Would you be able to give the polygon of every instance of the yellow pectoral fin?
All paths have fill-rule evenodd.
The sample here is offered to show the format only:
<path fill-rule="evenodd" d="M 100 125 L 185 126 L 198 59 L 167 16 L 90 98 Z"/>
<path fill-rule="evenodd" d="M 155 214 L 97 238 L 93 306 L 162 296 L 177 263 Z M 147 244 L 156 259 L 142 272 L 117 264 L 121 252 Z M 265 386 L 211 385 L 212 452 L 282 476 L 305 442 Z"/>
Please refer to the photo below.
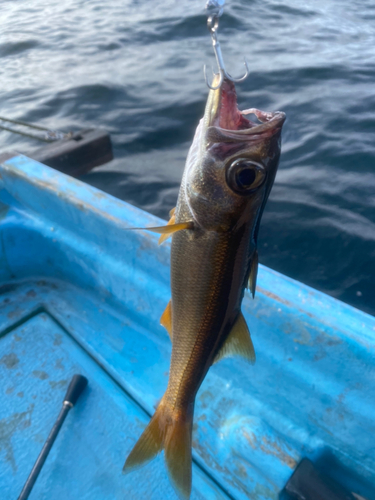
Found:
<path fill-rule="evenodd" d="M 170 211 L 170 219 L 167 224 L 167 226 L 170 226 L 175 224 L 175 208 Z M 171 234 L 167 234 L 162 234 L 159 239 L 158 243 L 159 245 L 163 243 Z"/>
<path fill-rule="evenodd" d="M 160 246 L 161 242 L 162 243 L 170 236 L 174 233 L 181 230 L 188 229 L 193 229 L 194 225 L 193 222 L 177 223 L 178 224 L 174 224 L 175 218 L 174 214 L 167 225 L 161 228 L 154 228 L 152 229 L 148 228 L 146 229 L 153 230 L 158 229 L 158 231 L 154 231 L 162 234 L 158 242 Z"/>
<path fill-rule="evenodd" d="M 126 228 L 126 230 L 146 230 L 157 233 L 162 234 L 164 238 L 161 242 L 159 239 L 159 244 L 170 235 L 178 231 L 188 229 L 194 229 L 194 223 L 192 221 L 180 223 L 175 224 L 170 221 L 166 226 L 152 227 L 148 227 Z"/>
<path fill-rule="evenodd" d="M 136 228 L 133 229 L 142 229 L 151 231 L 156 233 L 163 234 L 167 234 L 169 235 L 181 230 L 188 229 L 193 229 L 193 222 L 183 222 L 185 223 L 180 223 L 163 226 L 158 227 Z"/>
<path fill-rule="evenodd" d="M 169 213 L 170 217 L 171 217 L 175 214 L 176 208 L 177 207 L 175 207 L 171 209 Z"/>
<path fill-rule="evenodd" d="M 215 357 L 213 364 L 224 358 L 239 355 L 250 361 L 250 363 L 254 364 L 256 359 L 255 353 L 249 330 L 246 321 L 243 316 L 242 312 L 240 312 L 234 325 L 225 342 Z"/>
<path fill-rule="evenodd" d="M 160 324 L 165 327 L 170 337 L 171 341 L 173 340 L 172 337 L 172 307 L 171 300 L 170 300 L 167 305 L 160 319 Z"/>
<path fill-rule="evenodd" d="M 251 292 L 253 299 L 255 296 L 256 284 L 258 268 L 258 254 L 257 249 L 254 254 L 253 259 L 251 263 L 251 267 L 249 277 L 248 283 L 248 287 Z"/>

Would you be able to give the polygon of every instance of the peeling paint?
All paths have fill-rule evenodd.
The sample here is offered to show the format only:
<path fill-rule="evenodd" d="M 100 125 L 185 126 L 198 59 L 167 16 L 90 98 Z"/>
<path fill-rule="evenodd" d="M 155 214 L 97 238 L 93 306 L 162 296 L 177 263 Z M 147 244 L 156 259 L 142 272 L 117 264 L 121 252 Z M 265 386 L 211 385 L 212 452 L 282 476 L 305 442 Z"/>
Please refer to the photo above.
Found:
<path fill-rule="evenodd" d="M 214 398 L 212 394 L 208 391 L 203 391 L 198 397 L 200 402 L 203 409 L 209 407 L 211 401 L 215 399 Z"/>
<path fill-rule="evenodd" d="M 274 293 L 270 292 L 270 291 L 265 289 L 258 286 L 257 285 L 256 290 L 260 293 L 284 305 L 292 310 L 296 310 L 296 304 L 292 303 L 291 302 L 287 300 L 282 298 Z M 311 318 L 315 318 L 315 316 L 307 311 L 303 309 L 298 309 L 301 313 L 305 314 Z"/>
<path fill-rule="evenodd" d="M 52 389 L 61 389 L 65 387 L 67 387 L 68 381 L 69 380 L 64 379 L 63 380 L 57 381 L 49 381 L 49 384 Z"/>
<path fill-rule="evenodd" d="M 8 369 L 12 369 L 16 367 L 18 365 L 19 361 L 19 360 L 16 354 L 14 353 L 9 353 L 0 358 L 0 364 L 2 364 Z"/>
<path fill-rule="evenodd" d="M 273 293 L 268 290 L 262 288 L 258 286 L 256 287 L 256 291 L 280 303 L 287 306 L 288 307 L 293 307 L 293 304 L 286 300 Z"/>
<path fill-rule="evenodd" d="M 310 332 L 300 323 L 299 324 L 295 326 L 299 326 L 297 331 L 297 327 L 295 333 L 298 333 L 299 337 L 297 337 L 293 338 L 293 342 L 303 345 L 307 345 L 310 346 L 313 344 Z"/>
<path fill-rule="evenodd" d="M 62 362 L 63 358 L 58 358 L 55 363 L 55 369 L 64 370 L 64 366 Z"/>
<path fill-rule="evenodd" d="M 62 335 L 60 334 L 55 334 L 53 344 L 55 346 L 60 346 L 62 343 Z"/>
<path fill-rule="evenodd" d="M 206 414 L 203 413 L 203 414 L 198 417 L 197 420 L 198 421 L 205 421 L 207 418 Z"/>
<path fill-rule="evenodd" d="M 31 425 L 31 417 L 34 407 L 32 403 L 26 412 L 15 413 L 7 418 L 0 420 L 0 451 L 5 451 L 5 460 L 10 463 L 14 473 L 17 471 L 17 466 L 13 448 L 12 443 L 12 437 L 15 432 L 23 430 L 27 428 Z"/>
<path fill-rule="evenodd" d="M 253 433 L 249 434 L 246 430 L 243 430 L 243 434 L 247 441 L 250 446 L 254 449 L 256 449 L 256 438 L 254 434 Z"/>
<path fill-rule="evenodd" d="M 246 467 L 238 460 L 234 462 L 235 467 L 234 474 L 238 476 L 243 480 L 246 481 L 248 478 Z"/>
<path fill-rule="evenodd" d="M 23 310 L 19 308 L 17 308 L 12 311 L 10 311 L 7 315 L 8 318 L 11 319 L 17 318 L 17 317 L 22 315 L 23 314 Z"/>
<path fill-rule="evenodd" d="M 259 449 L 260 450 L 267 455 L 272 455 L 288 466 L 289 468 L 294 469 L 297 464 L 297 460 L 299 457 L 294 458 L 288 453 L 283 448 L 276 440 L 273 440 L 263 435 L 260 442 L 259 442 L 258 438 L 261 438 L 254 433 L 251 433 L 244 429 L 242 432 L 242 434 L 251 448 L 255 450 Z M 287 447 L 286 443 L 283 443 L 285 449 L 286 445 Z"/>
<path fill-rule="evenodd" d="M 210 448 L 208 443 L 202 443 L 196 439 L 193 439 L 192 444 L 193 447 L 206 465 L 216 472 L 217 478 L 223 476 L 225 477 L 226 482 L 230 484 L 234 490 L 238 490 L 247 495 L 249 495 L 250 491 L 248 491 L 246 487 L 241 480 L 233 475 L 230 470 L 222 466 L 214 459 L 212 451 Z"/>
<path fill-rule="evenodd" d="M 277 500 L 278 498 L 278 492 L 272 490 L 266 486 L 258 483 L 255 487 L 252 492 L 251 499 L 254 500 Z"/>
<path fill-rule="evenodd" d="M 274 456 L 284 463 L 293 470 L 297 466 L 297 462 L 292 456 L 285 452 L 277 442 L 272 440 L 268 439 L 264 436 L 262 439 L 264 445 L 260 445 L 260 449 L 266 453 L 266 454 L 270 454 Z"/>
<path fill-rule="evenodd" d="M 39 370 L 34 370 L 32 373 L 33 376 L 41 380 L 45 380 L 50 377 L 49 376 L 45 371 Z"/>

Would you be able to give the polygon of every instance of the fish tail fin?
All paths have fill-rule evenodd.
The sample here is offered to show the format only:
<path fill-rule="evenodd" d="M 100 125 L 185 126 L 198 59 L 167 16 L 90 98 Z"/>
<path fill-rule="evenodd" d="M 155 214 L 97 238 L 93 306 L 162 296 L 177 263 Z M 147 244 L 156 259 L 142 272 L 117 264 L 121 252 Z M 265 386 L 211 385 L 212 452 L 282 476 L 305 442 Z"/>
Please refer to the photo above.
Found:
<path fill-rule="evenodd" d="M 140 467 L 152 459 L 165 448 L 165 458 L 170 479 L 179 496 L 184 500 L 190 497 L 191 489 L 192 467 L 191 437 L 192 433 L 192 416 L 182 418 L 178 417 L 164 404 L 162 400 L 150 422 L 133 448 L 126 461 L 123 470 L 124 474 Z"/>
<path fill-rule="evenodd" d="M 165 458 L 168 470 L 169 476 L 173 485 L 180 497 L 185 500 L 189 498 L 191 493 L 192 473 L 192 416 L 182 418 L 172 419 L 171 425 L 167 429 L 164 446 L 165 450 Z"/>
<path fill-rule="evenodd" d="M 167 420 L 165 417 L 164 407 L 160 404 L 152 418 L 135 445 L 127 458 L 123 468 L 124 473 L 130 472 L 140 467 L 149 461 L 153 459 L 156 455 L 162 451 L 164 443 L 165 431 L 166 433 Z"/>

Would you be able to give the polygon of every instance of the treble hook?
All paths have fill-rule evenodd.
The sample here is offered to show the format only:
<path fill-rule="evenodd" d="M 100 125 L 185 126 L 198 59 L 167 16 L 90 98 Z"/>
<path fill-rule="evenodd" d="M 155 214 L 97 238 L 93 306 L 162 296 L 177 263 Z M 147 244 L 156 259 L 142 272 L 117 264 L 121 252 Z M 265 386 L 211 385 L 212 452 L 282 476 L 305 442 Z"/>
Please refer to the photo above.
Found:
<path fill-rule="evenodd" d="M 219 24 L 219 18 L 216 14 L 208 17 L 207 23 L 208 29 L 210 32 L 215 55 L 216 59 L 218 65 L 219 73 L 214 73 L 214 75 L 220 74 L 219 82 L 215 87 L 209 84 L 206 72 L 206 64 L 204 67 L 204 74 L 205 80 L 207 85 L 210 89 L 215 90 L 219 89 L 223 83 L 224 77 L 232 82 L 239 83 L 245 80 L 249 74 L 249 68 L 246 58 L 244 64 L 246 69 L 246 73 L 242 78 L 236 79 L 230 76 L 226 71 L 221 50 L 220 44 L 217 38 L 217 31 Z"/>

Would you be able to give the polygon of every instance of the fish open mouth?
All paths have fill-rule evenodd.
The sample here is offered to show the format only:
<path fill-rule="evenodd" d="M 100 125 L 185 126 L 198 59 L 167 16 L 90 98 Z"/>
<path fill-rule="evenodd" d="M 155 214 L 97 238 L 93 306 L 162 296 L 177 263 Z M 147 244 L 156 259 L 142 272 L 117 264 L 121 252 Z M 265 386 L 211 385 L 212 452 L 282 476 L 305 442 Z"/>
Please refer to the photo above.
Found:
<path fill-rule="evenodd" d="M 242 111 L 237 108 L 237 96 L 234 83 L 225 78 L 219 90 L 213 91 L 217 93 L 214 97 L 213 104 L 214 109 L 212 109 L 210 126 L 220 129 L 229 137 L 241 137 L 246 140 L 247 135 L 250 140 L 256 136 L 271 136 L 280 131 L 285 119 L 285 114 L 279 111 L 273 112 L 266 112 L 253 108 Z M 246 115 L 254 114 L 258 121 L 257 123 L 248 119 Z"/>

